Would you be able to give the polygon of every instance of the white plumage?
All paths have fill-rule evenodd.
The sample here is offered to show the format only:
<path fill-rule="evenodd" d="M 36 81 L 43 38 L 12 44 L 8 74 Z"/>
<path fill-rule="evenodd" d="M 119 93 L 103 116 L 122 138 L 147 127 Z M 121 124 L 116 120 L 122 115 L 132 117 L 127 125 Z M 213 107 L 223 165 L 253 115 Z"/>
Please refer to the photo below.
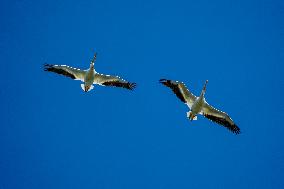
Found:
<path fill-rule="evenodd" d="M 68 66 L 64 65 L 57 65 L 45 64 L 44 66 L 44 70 L 47 71 L 52 72 L 63 75 L 67 77 L 69 77 L 75 80 L 79 80 L 83 82 L 84 82 L 81 86 L 84 91 L 87 92 L 93 89 L 93 84 L 96 84 L 104 86 L 112 86 L 125 88 L 131 90 L 132 90 L 136 87 L 136 83 L 131 83 L 118 77 L 118 76 L 105 75 L 97 73 L 94 68 L 94 64 L 96 60 L 96 52 L 90 64 L 90 68 L 86 70 L 82 70 Z"/>
<path fill-rule="evenodd" d="M 187 113 L 187 117 L 191 120 L 197 120 L 197 115 L 200 114 L 204 116 L 210 120 L 219 124 L 225 127 L 235 134 L 239 134 L 240 133 L 240 129 L 226 113 L 216 109 L 208 104 L 205 100 L 204 95 L 205 95 L 206 87 L 208 80 L 205 83 L 202 91 L 199 97 L 197 97 L 190 92 L 187 88 L 182 82 L 164 79 L 160 79 L 160 83 L 170 88 L 182 102 L 183 102 L 192 110 L 188 112 Z"/>

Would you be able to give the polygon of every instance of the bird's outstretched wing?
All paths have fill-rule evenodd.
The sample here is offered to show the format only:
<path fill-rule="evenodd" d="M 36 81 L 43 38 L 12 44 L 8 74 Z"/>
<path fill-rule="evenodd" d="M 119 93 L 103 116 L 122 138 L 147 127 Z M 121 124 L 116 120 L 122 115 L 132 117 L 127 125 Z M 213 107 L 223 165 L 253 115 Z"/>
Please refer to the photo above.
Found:
<path fill-rule="evenodd" d="M 84 81 L 84 78 L 86 71 L 75 68 L 70 67 L 65 65 L 59 65 L 45 64 L 44 67 L 44 71 L 54 72 L 55 73 L 63 75 L 67 77 L 69 77 L 75 80 L 79 80 Z"/>
<path fill-rule="evenodd" d="M 159 82 L 166 86 L 170 88 L 181 101 L 189 105 L 191 109 L 192 104 L 193 104 L 197 97 L 190 92 L 187 88 L 182 82 L 176 81 L 165 79 L 160 79 Z"/>
<path fill-rule="evenodd" d="M 97 73 L 96 73 L 94 81 L 94 84 L 100 84 L 98 85 L 108 86 L 121 87 L 129 90 L 133 90 L 136 86 L 136 83 L 132 83 L 122 79 L 121 78 L 117 76 L 105 75 Z"/>
<path fill-rule="evenodd" d="M 203 105 L 202 113 L 203 115 L 210 120 L 219 124 L 225 127 L 235 134 L 239 134 L 240 133 L 240 129 L 233 121 L 228 115 L 228 114 L 219 110 L 218 110 L 211 106 L 207 103 Z"/>

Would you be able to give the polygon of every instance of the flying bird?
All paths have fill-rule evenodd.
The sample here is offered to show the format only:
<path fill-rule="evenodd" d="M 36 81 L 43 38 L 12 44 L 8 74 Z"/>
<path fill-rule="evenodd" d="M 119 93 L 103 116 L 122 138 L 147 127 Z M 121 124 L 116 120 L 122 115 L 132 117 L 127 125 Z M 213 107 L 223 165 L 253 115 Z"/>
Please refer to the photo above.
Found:
<path fill-rule="evenodd" d="M 85 70 L 83 70 L 64 65 L 59 65 L 45 64 L 44 66 L 44 70 L 47 71 L 52 72 L 63 75 L 67 77 L 69 77 L 75 80 L 79 80 L 83 82 L 80 87 L 86 92 L 90 91 L 94 88 L 93 84 L 96 84 L 104 86 L 108 86 L 121 87 L 129 90 L 133 90 L 136 86 L 136 83 L 131 83 L 125 80 L 124 80 L 117 76 L 105 75 L 97 73 L 95 69 L 94 70 L 94 65 L 96 60 L 97 54 L 95 53 L 93 58 L 91 61 L 89 69 Z"/>
<path fill-rule="evenodd" d="M 187 118 L 190 120 L 197 120 L 197 115 L 200 114 L 212 121 L 217 123 L 225 127 L 235 134 L 239 134 L 240 133 L 240 129 L 226 113 L 216 109 L 207 103 L 204 97 L 208 81 L 207 79 L 199 97 L 196 96 L 192 94 L 182 82 L 164 79 L 160 79 L 159 81 L 164 85 L 172 90 L 178 98 L 188 106 L 191 111 L 187 112 Z"/>

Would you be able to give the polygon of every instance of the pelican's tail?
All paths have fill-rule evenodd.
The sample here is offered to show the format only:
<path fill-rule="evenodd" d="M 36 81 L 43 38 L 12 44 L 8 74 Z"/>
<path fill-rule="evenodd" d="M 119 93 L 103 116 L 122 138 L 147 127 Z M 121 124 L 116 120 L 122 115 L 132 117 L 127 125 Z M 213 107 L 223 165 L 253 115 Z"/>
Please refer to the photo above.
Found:
<path fill-rule="evenodd" d="M 94 87 L 95 86 L 91 85 L 87 87 L 86 88 L 85 84 L 82 83 L 81 86 L 82 90 L 86 92 L 88 92 L 94 88 Z"/>
<path fill-rule="evenodd" d="M 190 120 L 197 120 L 197 116 L 196 114 L 193 118 L 192 116 L 192 112 L 190 111 L 188 112 L 187 113 L 187 118 Z"/>

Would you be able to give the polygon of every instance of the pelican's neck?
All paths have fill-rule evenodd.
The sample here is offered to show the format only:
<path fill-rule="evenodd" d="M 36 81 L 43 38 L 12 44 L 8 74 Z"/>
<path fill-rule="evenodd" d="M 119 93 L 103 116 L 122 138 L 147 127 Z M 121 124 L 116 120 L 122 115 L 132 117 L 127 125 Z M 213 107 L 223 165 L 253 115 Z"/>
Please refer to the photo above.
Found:
<path fill-rule="evenodd" d="M 94 64 L 96 60 L 97 53 L 95 53 L 93 58 L 90 64 L 90 71 L 94 71 Z"/>
<path fill-rule="evenodd" d="M 90 70 L 94 70 L 94 63 L 91 63 L 90 66 Z"/>
<path fill-rule="evenodd" d="M 91 64 L 94 64 L 96 60 L 97 53 L 95 53 L 91 62 Z"/>
<path fill-rule="evenodd" d="M 204 97 L 206 90 L 206 85 L 207 87 L 208 80 L 206 80 L 206 81 L 201 92 L 200 97 L 202 99 L 204 99 Z"/>
<path fill-rule="evenodd" d="M 95 73 L 94 64 L 91 63 L 90 66 L 89 70 L 88 70 L 90 74 L 94 75 L 93 74 Z"/>

